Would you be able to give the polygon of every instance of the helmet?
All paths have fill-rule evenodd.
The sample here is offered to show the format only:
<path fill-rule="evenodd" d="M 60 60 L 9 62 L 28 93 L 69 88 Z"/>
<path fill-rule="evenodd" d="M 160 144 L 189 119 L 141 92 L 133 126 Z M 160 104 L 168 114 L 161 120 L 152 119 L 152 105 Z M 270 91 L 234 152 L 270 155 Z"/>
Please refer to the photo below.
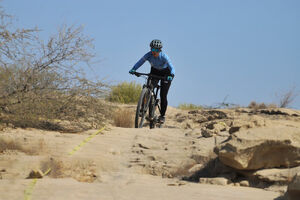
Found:
<path fill-rule="evenodd" d="M 157 39 L 155 39 L 151 41 L 150 46 L 152 48 L 161 49 L 163 46 L 161 41 Z"/>

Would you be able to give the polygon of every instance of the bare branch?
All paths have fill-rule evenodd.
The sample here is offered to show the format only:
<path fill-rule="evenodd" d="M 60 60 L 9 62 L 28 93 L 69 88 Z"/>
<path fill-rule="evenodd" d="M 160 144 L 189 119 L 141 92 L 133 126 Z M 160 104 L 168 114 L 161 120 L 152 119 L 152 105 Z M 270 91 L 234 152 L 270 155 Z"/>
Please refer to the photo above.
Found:
<path fill-rule="evenodd" d="M 279 106 L 281 108 L 285 108 L 290 106 L 295 99 L 299 94 L 298 95 L 295 91 L 295 87 L 291 88 L 290 90 L 283 94 L 282 95 L 280 99 Z"/>
<path fill-rule="evenodd" d="M 98 98 L 102 98 L 107 94 L 108 86 L 100 81 L 96 82 L 87 80 L 84 76 L 83 69 L 90 66 L 95 56 L 93 49 L 93 40 L 84 35 L 82 26 L 77 27 L 64 25 L 59 28 L 57 33 L 50 36 L 46 42 L 39 39 L 39 28 L 27 29 L 23 28 L 13 29 L 13 18 L 5 13 L 0 6 L 0 111 L 14 115 L 14 118 L 19 118 L 25 121 L 32 118 L 34 122 L 41 118 L 47 119 L 66 118 L 74 120 L 79 116 L 88 116 L 82 110 L 89 110 L 89 114 L 97 116 L 103 112 L 103 109 L 99 104 Z"/>

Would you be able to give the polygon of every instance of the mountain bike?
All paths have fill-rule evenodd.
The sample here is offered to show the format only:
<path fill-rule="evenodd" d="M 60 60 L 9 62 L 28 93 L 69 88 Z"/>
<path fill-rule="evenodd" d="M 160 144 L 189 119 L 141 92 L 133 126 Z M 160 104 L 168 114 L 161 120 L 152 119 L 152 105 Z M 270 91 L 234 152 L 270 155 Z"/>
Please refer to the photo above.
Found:
<path fill-rule="evenodd" d="M 150 129 L 155 128 L 157 125 L 160 129 L 162 127 L 162 123 L 159 120 L 157 115 L 155 113 L 157 109 L 161 114 L 160 101 L 161 100 L 157 98 L 159 89 L 162 87 L 158 83 L 160 79 L 162 81 L 167 79 L 163 76 L 159 76 L 151 74 L 141 73 L 136 72 L 133 74 L 138 77 L 143 76 L 147 77 L 147 82 L 143 86 L 143 88 L 137 105 L 135 121 L 135 128 L 141 128 L 143 127 L 145 118 L 149 121 Z M 146 117 L 148 109 L 149 110 L 148 117 L 147 115 Z"/>

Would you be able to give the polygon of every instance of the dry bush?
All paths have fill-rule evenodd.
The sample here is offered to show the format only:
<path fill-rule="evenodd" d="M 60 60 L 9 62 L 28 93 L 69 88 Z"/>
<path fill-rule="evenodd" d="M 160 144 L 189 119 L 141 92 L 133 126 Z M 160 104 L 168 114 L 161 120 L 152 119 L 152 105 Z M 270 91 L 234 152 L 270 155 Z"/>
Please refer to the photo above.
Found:
<path fill-rule="evenodd" d="M 268 108 L 274 108 L 272 109 L 277 108 L 279 107 L 275 104 L 273 103 L 272 103 L 270 104 L 268 104 Z"/>
<path fill-rule="evenodd" d="M 0 116 L 0 122 L 11 123 L 15 126 L 42 128 L 54 130 L 60 130 L 65 128 L 52 121 L 59 120 L 68 120 L 73 122 L 81 118 L 81 124 L 82 121 L 95 124 L 93 126 L 98 126 L 108 118 L 110 112 L 107 105 L 103 103 L 100 99 L 107 96 L 108 86 L 100 81 L 91 81 L 84 78 L 84 68 L 88 68 L 93 61 L 94 56 L 92 40 L 84 35 L 82 27 L 67 26 L 65 25 L 60 27 L 57 33 L 52 36 L 45 42 L 39 39 L 38 29 L 13 29 L 11 25 L 13 22 L 12 17 L 8 16 L 0 6 Z"/>
<path fill-rule="evenodd" d="M 24 150 L 23 146 L 19 143 L 21 142 L 15 141 L 16 140 L 5 138 L 7 139 L 1 138 L 0 139 L 0 153 L 4 153 L 2 152 L 9 150 L 14 150 L 23 152 Z"/>
<path fill-rule="evenodd" d="M 0 138 L 0 153 L 2 153 L 9 150 L 22 152 L 29 155 L 37 155 L 45 151 L 46 147 L 45 143 L 43 139 L 38 140 L 38 141 L 31 144 L 23 144 L 19 141 L 12 138 Z"/>
<path fill-rule="evenodd" d="M 31 142 L 31 141 L 24 144 L 23 145 L 24 149 L 23 147 L 23 152 L 29 155 L 40 155 L 48 152 L 48 148 L 44 139 L 41 138 L 41 139 Z"/>
<path fill-rule="evenodd" d="M 199 110 L 204 108 L 203 106 L 199 105 L 197 105 L 189 103 L 182 103 L 178 105 L 178 108 L 184 110 Z"/>
<path fill-rule="evenodd" d="M 294 87 L 285 93 L 281 95 L 279 103 L 278 107 L 279 106 L 281 108 L 286 108 L 290 106 L 295 99 L 299 94 L 296 94 L 295 89 L 295 87 Z"/>
<path fill-rule="evenodd" d="M 71 177 L 75 179 L 80 182 L 88 182 L 90 183 L 96 180 L 97 177 L 96 172 L 96 166 L 94 162 L 89 160 L 71 161 L 73 160 L 64 160 L 57 158 L 50 158 L 40 163 L 42 164 L 41 165 L 41 169 L 44 173 L 50 169 L 50 171 L 47 175 L 53 178 L 60 178 Z"/>
<path fill-rule="evenodd" d="M 1 122 L 10 123 L 17 127 L 29 127 L 40 128 L 49 130 L 53 130 L 75 132 L 93 128 L 98 128 L 103 126 L 107 119 L 111 118 L 111 113 L 112 107 L 102 100 L 92 97 L 71 99 L 61 95 L 57 95 L 57 97 L 51 96 L 45 101 L 35 101 L 34 97 L 26 102 L 9 106 L 11 112 L 5 113 L 1 118 Z"/>
<path fill-rule="evenodd" d="M 266 109 L 267 107 L 265 103 L 258 103 L 254 101 L 250 102 L 250 104 L 248 106 L 248 108 L 255 109 L 255 110 L 260 109 Z"/>
<path fill-rule="evenodd" d="M 227 98 L 230 96 L 228 94 L 227 97 L 226 95 L 221 103 L 217 103 L 216 105 L 207 107 L 207 108 L 220 109 L 225 109 L 230 108 L 228 109 L 232 108 L 236 109 L 240 107 L 240 105 L 232 103 L 227 102 Z"/>
<path fill-rule="evenodd" d="M 115 126 L 120 127 L 128 128 L 132 128 L 134 125 L 134 112 L 132 110 L 126 109 L 120 109 L 116 110 L 113 116 L 113 118 Z"/>
<path fill-rule="evenodd" d="M 76 161 L 74 164 L 73 162 L 70 171 L 71 169 L 71 177 L 72 177 L 78 181 L 81 182 L 89 182 L 89 183 L 93 182 L 97 179 L 96 170 L 96 165 L 93 161 L 89 160 L 83 160 L 81 161 Z"/>
<path fill-rule="evenodd" d="M 50 169 L 50 172 L 47 174 L 51 177 L 56 178 L 62 178 L 64 174 L 64 163 L 63 161 L 59 159 L 50 158 L 46 160 L 41 162 L 41 169 L 43 173 Z"/>
<path fill-rule="evenodd" d="M 261 109 L 276 108 L 277 108 L 277 105 L 276 104 L 272 104 L 258 103 L 254 101 L 252 101 L 248 106 L 248 108 L 255 110 Z"/>

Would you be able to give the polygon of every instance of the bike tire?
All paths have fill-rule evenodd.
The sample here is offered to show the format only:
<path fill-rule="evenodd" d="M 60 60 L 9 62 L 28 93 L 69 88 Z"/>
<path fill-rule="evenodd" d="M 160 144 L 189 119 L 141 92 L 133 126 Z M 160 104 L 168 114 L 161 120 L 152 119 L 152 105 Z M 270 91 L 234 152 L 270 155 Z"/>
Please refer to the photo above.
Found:
<path fill-rule="evenodd" d="M 156 122 L 155 115 L 155 111 L 156 109 L 154 96 L 151 96 L 151 98 L 149 108 L 149 116 L 151 120 L 150 121 L 150 125 L 149 123 L 150 129 L 156 128 L 155 127 Z M 150 106 L 151 108 L 151 113 L 150 110 Z"/>
<path fill-rule="evenodd" d="M 144 123 L 145 116 L 147 112 L 148 106 L 149 106 L 150 92 L 148 88 L 143 88 L 143 89 L 140 96 L 139 101 L 137 105 L 135 120 L 135 128 L 142 128 Z"/>

